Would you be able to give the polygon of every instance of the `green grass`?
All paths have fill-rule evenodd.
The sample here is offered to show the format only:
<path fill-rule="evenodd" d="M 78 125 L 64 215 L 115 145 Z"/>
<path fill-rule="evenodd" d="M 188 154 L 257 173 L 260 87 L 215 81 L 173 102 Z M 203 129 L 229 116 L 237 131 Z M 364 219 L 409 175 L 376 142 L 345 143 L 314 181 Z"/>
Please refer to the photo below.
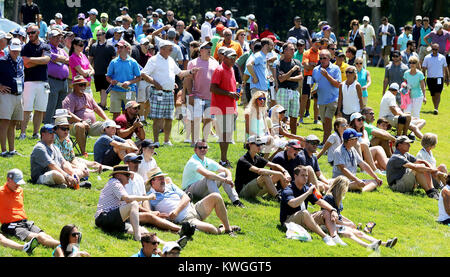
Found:
<path fill-rule="evenodd" d="M 436 223 L 438 212 L 437 201 L 428 198 L 422 190 L 417 190 L 412 194 L 395 193 L 390 190 L 383 177 L 384 185 L 375 192 L 361 194 L 348 193 L 344 201 L 344 215 L 356 223 L 361 222 L 375 221 L 374 237 L 385 240 L 397 236 L 399 240 L 394 249 L 382 248 L 378 256 L 389 257 L 450 256 L 449 227 Z M 247 208 L 243 209 L 233 207 L 222 189 L 221 191 L 228 208 L 228 215 L 231 223 L 241 226 L 243 232 L 236 237 L 207 235 L 198 231 L 182 252 L 182 256 L 229 256 L 242 256 L 257 257 L 286 256 L 333 257 L 337 256 L 360 257 L 375 255 L 350 240 L 343 238 L 350 245 L 346 247 L 327 247 L 316 234 L 312 234 L 313 241 L 306 243 L 286 239 L 279 223 L 279 203 L 258 198 L 255 202 L 243 201 Z M 94 187 L 90 190 L 52 189 L 46 186 L 29 184 L 24 185 L 25 207 L 28 217 L 49 234 L 58 240 L 62 225 L 73 223 L 77 225 L 83 233 L 82 249 L 89 252 L 93 256 L 129 256 L 139 251 L 140 243 L 133 241 L 131 235 L 109 235 L 94 226 L 94 216 L 100 192 L 108 178 L 108 173 L 102 173 L 100 181 L 97 174 L 92 174 L 90 180 Z M 450 89 L 445 87 L 438 117 L 432 114 L 431 96 L 427 95 L 428 103 L 422 107 L 422 117 L 428 121 L 423 131 L 436 133 L 439 137 L 439 143 L 434 153 L 438 163 L 450 164 L 450 145 L 449 132 L 444 123 L 450 118 L 448 96 Z M 172 141 L 175 147 L 169 148 L 165 147 L 158 149 L 157 162 L 164 172 L 167 172 L 177 185 L 181 185 L 182 172 L 185 164 L 193 152 L 192 148 L 182 142 L 185 137 L 180 135 L 175 120 Z M 29 157 L 36 140 L 27 139 L 23 141 L 16 141 L 16 149 L 27 156 L 0 159 L 0 179 L 5 180 L 8 169 L 16 167 L 24 172 L 25 180 L 30 181 L 30 164 Z M 378 115 L 379 105 L 381 99 L 384 68 L 369 68 L 373 79 L 372 85 L 369 89 L 369 106 L 373 107 Z M 322 137 L 322 126 L 312 124 L 312 118 L 308 118 L 299 128 L 300 135 L 315 134 Z M 239 157 L 245 153 L 240 140 L 229 148 L 229 159 L 235 164 Z M 164 240 L 173 240 L 177 238 L 176 234 L 147 227 Z M 34 253 L 35 257 L 51 257 L 52 249 L 39 246 Z M 0 256 L 27 256 L 22 252 L 0 247 Z M 218 160 L 221 151 L 216 143 L 210 143 L 209 157 Z M 320 166 L 326 177 L 331 178 L 332 169 L 323 157 L 320 161 Z M 242 137 L 244 126 L 241 106 L 238 121 L 238 134 Z M 217 225 L 221 223 L 213 212 L 207 221 Z M 415 155 L 421 147 L 419 143 L 414 143 L 411 148 L 411 153 Z M 92 152 L 95 139 L 89 137 L 87 150 Z M 151 138 L 151 126 L 147 126 L 147 136 Z M 31 123 L 26 134 L 31 137 Z M 310 207 L 310 212 L 317 210 L 317 207 Z"/>

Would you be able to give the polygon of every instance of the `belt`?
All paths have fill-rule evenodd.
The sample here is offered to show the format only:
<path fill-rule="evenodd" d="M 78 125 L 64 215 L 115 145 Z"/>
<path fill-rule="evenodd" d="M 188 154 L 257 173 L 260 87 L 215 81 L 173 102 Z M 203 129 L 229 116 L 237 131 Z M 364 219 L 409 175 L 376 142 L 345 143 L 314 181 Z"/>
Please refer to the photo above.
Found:
<path fill-rule="evenodd" d="M 64 81 L 68 79 L 66 78 L 62 79 L 50 76 L 48 76 L 49 78 L 61 81 Z"/>
<path fill-rule="evenodd" d="M 172 90 L 154 90 L 156 91 L 160 91 L 168 93 L 172 93 L 174 91 Z"/>

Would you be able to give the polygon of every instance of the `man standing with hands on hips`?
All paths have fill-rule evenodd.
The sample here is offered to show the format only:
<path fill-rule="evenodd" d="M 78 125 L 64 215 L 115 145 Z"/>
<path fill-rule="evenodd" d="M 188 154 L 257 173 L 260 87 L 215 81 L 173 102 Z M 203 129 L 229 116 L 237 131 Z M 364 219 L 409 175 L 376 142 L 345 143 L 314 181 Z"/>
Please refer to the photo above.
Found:
<path fill-rule="evenodd" d="M 162 128 L 164 131 L 164 145 L 172 146 L 172 144 L 169 140 L 172 127 L 173 114 L 174 108 L 174 99 L 173 92 L 175 88 L 175 77 L 176 75 L 182 78 L 195 73 L 200 69 L 196 68 L 193 68 L 189 70 L 181 70 L 174 60 L 169 58 L 173 48 L 172 42 L 165 40 L 161 40 L 159 43 L 160 50 L 158 54 L 150 58 L 142 71 L 142 79 L 154 86 L 154 89 L 151 94 L 150 99 L 151 106 L 150 111 L 150 116 L 153 120 L 153 128 L 154 142 L 159 145 L 159 132 Z"/>

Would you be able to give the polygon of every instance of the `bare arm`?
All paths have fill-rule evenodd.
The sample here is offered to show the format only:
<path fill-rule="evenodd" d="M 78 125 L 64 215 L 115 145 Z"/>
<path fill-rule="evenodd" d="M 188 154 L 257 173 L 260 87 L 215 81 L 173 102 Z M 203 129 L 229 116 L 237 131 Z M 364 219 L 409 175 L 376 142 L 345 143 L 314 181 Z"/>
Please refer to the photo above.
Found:
<path fill-rule="evenodd" d="M 121 198 L 121 200 L 127 202 L 125 203 L 129 203 L 135 201 L 139 202 L 144 201 L 151 200 L 155 200 L 156 198 L 155 194 L 152 193 L 152 194 L 144 196 L 130 195 L 126 195 Z"/>
<path fill-rule="evenodd" d="M 362 92 L 361 85 L 358 83 L 357 82 L 356 88 L 359 101 L 360 109 L 361 111 L 364 107 L 362 96 Z"/>
<path fill-rule="evenodd" d="M 444 206 L 446 213 L 450 215 L 450 190 L 448 188 L 444 188 L 442 191 L 442 196 L 444 204 Z"/>
<path fill-rule="evenodd" d="M 326 154 L 326 152 L 332 144 L 331 143 L 327 141 L 324 145 L 321 151 L 318 153 L 317 158 L 318 160 L 325 152 Z"/>
<path fill-rule="evenodd" d="M 315 187 L 313 184 L 308 190 L 307 192 L 293 199 L 289 200 L 287 204 L 292 208 L 296 208 L 300 206 L 307 198 L 310 194 L 311 195 Z"/>

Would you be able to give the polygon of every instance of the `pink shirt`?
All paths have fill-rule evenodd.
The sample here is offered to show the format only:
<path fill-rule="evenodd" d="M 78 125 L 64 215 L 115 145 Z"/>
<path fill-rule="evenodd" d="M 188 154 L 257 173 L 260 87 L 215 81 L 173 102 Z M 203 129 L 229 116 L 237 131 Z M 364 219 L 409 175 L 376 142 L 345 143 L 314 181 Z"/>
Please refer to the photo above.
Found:
<path fill-rule="evenodd" d="M 62 107 L 68 110 L 83 120 L 90 120 L 92 124 L 96 121 L 95 110 L 97 108 L 99 108 L 98 105 L 90 94 L 84 93 L 82 97 L 78 96 L 73 92 L 66 96 L 62 103 Z"/>
<path fill-rule="evenodd" d="M 69 59 L 69 64 L 71 71 L 73 75 L 72 78 L 73 78 L 78 75 L 81 75 L 76 71 L 75 67 L 79 65 L 80 65 L 83 70 L 87 70 L 90 68 L 90 64 L 88 58 L 82 53 L 80 53 L 81 57 L 77 55 L 74 53 L 73 52 Z M 91 78 L 89 77 L 85 79 L 89 82 L 91 81 Z"/>
<path fill-rule="evenodd" d="M 197 67 L 201 69 L 195 74 L 193 78 L 194 78 L 192 90 L 192 94 L 196 97 L 200 98 L 204 100 L 211 100 L 211 93 L 210 89 L 211 79 L 213 74 L 215 70 L 219 65 L 217 61 L 211 58 L 209 58 L 206 62 L 199 57 L 191 61 L 188 63 L 187 70 Z"/>

